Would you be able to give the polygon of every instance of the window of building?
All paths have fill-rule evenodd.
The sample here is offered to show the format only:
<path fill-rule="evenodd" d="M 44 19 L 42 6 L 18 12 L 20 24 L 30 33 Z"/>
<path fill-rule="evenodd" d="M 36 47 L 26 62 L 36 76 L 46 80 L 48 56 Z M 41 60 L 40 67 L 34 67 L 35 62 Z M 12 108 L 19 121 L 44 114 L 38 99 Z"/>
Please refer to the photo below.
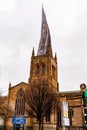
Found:
<path fill-rule="evenodd" d="M 25 111 L 25 96 L 23 91 L 21 90 L 23 89 L 20 89 L 17 94 L 15 104 L 15 114 L 18 115 L 24 115 Z"/>
<path fill-rule="evenodd" d="M 40 72 L 40 67 L 38 63 L 36 66 L 36 74 L 39 74 Z"/>
<path fill-rule="evenodd" d="M 74 112 L 72 108 L 70 108 L 69 107 L 68 116 L 70 120 L 70 124 L 72 127 L 72 116 L 74 116 Z"/>
<path fill-rule="evenodd" d="M 59 107 L 57 109 L 57 126 L 61 126 L 61 111 Z"/>
<path fill-rule="evenodd" d="M 50 110 L 50 105 L 46 112 L 46 122 L 50 122 L 50 113 L 51 115 Z"/>
<path fill-rule="evenodd" d="M 52 75 L 54 78 L 56 74 L 56 70 L 54 66 L 52 64 Z"/>
<path fill-rule="evenodd" d="M 46 73 L 45 72 L 45 66 L 46 65 L 42 64 L 42 74 Z"/>

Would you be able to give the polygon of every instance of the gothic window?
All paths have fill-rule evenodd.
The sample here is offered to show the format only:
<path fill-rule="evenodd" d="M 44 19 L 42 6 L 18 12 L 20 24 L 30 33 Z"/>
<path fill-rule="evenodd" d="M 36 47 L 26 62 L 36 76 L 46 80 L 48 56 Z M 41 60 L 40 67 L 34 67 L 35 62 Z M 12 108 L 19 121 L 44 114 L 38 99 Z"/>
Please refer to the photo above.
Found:
<path fill-rule="evenodd" d="M 73 107 L 70 107 L 68 112 L 68 116 L 70 120 L 70 124 L 72 127 L 72 116 L 74 116 L 74 112 L 72 108 Z"/>
<path fill-rule="evenodd" d="M 23 91 L 21 90 L 23 89 L 20 89 L 17 94 L 15 104 L 15 114 L 18 115 L 24 115 L 25 109 L 25 96 Z"/>
<path fill-rule="evenodd" d="M 52 64 L 52 75 L 54 78 L 56 74 L 56 70 L 54 66 Z"/>
<path fill-rule="evenodd" d="M 46 65 L 42 64 L 42 74 L 46 73 L 45 72 L 45 66 Z"/>
<path fill-rule="evenodd" d="M 36 74 L 39 74 L 40 72 L 40 67 L 38 63 L 36 66 Z"/>
<path fill-rule="evenodd" d="M 50 110 L 50 105 L 47 107 L 49 107 L 46 112 L 46 122 L 50 122 L 50 113 L 51 115 Z"/>
<path fill-rule="evenodd" d="M 57 108 L 57 126 L 61 126 L 61 113 L 60 108 Z"/>
<path fill-rule="evenodd" d="M 46 114 L 46 122 L 50 122 L 50 112 L 49 110 Z"/>

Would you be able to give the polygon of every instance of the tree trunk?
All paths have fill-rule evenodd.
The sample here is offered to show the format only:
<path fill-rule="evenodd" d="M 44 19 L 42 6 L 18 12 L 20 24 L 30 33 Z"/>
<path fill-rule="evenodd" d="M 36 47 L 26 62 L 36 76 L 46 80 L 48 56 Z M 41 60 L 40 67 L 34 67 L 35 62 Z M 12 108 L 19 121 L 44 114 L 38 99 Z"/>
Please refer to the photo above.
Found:
<path fill-rule="evenodd" d="M 39 130 L 41 130 L 41 118 L 39 121 Z"/>
<path fill-rule="evenodd" d="M 42 119 L 42 130 L 44 129 L 43 126 L 43 116 Z"/>

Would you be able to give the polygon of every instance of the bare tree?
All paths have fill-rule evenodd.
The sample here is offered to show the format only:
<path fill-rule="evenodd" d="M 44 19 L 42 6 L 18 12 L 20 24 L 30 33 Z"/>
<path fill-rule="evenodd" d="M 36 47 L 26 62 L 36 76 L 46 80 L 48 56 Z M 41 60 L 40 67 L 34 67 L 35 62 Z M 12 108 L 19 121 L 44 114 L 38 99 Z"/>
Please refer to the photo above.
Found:
<path fill-rule="evenodd" d="M 26 101 L 30 109 L 28 109 L 28 114 L 32 117 L 38 118 L 37 119 L 39 122 L 39 130 L 41 129 L 41 125 L 43 122 L 43 117 L 46 116 L 47 112 L 51 111 L 49 112 L 51 113 L 55 108 L 55 106 L 56 108 L 58 104 L 57 99 L 55 95 L 56 94 L 57 96 L 57 92 L 52 89 L 54 88 L 50 85 L 49 84 L 47 80 L 45 80 L 37 79 L 39 80 L 35 82 L 34 80 L 28 90 L 26 90 L 26 95 L 25 93 L 26 97 Z"/>
<path fill-rule="evenodd" d="M 0 94 L 0 115 L 4 122 L 4 126 L 6 122 L 6 121 L 9 116 L 11 116 L 12 112 L 11 108 L 8 106 L 7 97 L 6 96 L 2 96 L 2 91 Z"/>
<path fill-rule="evenodd" d="M 7 99 L 7 97 L 6 96 L 2 96 L 2 91 L 0 91 L 0 115 L 5 112 L 5 106 L 6 108 L 5 103 Z"/>

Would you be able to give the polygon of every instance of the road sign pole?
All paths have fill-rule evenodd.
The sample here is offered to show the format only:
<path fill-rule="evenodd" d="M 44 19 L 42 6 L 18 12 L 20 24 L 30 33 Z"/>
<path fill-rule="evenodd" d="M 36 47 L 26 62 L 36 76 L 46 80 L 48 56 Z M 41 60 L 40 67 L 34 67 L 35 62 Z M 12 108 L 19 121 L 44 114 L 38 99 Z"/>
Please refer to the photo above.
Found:
<path fill-rule="evenodd" d="M 65 126 L 63 126 L 63 130 L 65 130 Z"/>
<path fill-rule="evenodd" d="M 64 101 L 62 101 L 62 129 L 65 130 L 67 125 L 68 126 L 69 126 L 69 122 L 68 113 L 68 102 Z"/>

